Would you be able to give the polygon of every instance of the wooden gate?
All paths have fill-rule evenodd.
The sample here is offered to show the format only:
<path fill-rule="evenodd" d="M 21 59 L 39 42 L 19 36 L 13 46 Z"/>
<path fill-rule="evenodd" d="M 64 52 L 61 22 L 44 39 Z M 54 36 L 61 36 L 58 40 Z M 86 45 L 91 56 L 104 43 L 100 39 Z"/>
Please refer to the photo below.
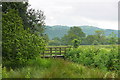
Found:
<path fill-rule="evenodd" d="M 46 49 L 41 55 L 42 58 L 46 58 L 55 57 L 64 57 L 65 53 L 66 53 L 67 49 L 70 49 L 70 47 L 46 47 Z"/>

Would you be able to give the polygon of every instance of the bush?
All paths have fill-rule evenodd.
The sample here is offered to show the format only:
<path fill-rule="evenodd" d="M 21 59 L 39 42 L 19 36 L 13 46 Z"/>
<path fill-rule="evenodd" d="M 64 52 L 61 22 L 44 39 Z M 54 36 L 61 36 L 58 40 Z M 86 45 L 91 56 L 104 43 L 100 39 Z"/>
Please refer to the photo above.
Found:
<path fill-rule="evenodd" d="M 50 67 L 52 63 L 51 64 L 51 59 L 43 59 L 39 57 L 35 58 L 37 59 L 31 60 L 28 62 L 27 61 L 27 66 L 29 66 L 34 67 L 34 66 L 38 68 L 49 68 Z"/>
<path fill-rule="evenodd" d="M 72 41 L 73 45 L 74 48 L 78 48 L 81 42 L 81 40 L 75 39 Z"/>
<path fill-rule="evenodd" d="M 115 46 L 112 48 L 107 49 L 109 48 L 102 48 L 94 46 L 87 46 L 85 47 L 83 46 L 75 49 L 71 49 L 71 50 L 67 52 L 66 57 L 68 59 L 75 62 L 88 66 L 96 67 L 104 70 L 112 70 L 119 71 L 120 69 L 120 63 L 118 51 L 118 47 L 116 46 L 115 48 Z"/>
<path fill-rule="evenodd" d="M 2 32 L 3 36 L 2 35 L 3 43 L 2 48 L 3 52 L 2 50 L 3 61 L 10 61 L 17 64 L 19 63 L 21 64 L 29 60 L 30 59 L 36 58 L 36 56 L 38 56 L 44 49 L 45 44 L 43 38 L 38 36 L 38 35 L 33 34 L 29 33 L 29 28 L 28 30 L 24 30 L 22 23 L 22 21 L 20 17 L 18 15 L 17 11 L 13 10 L 10 10 L 8 13 L 4 14 L 3 15 L 2 20 L 3 34 Z"/>

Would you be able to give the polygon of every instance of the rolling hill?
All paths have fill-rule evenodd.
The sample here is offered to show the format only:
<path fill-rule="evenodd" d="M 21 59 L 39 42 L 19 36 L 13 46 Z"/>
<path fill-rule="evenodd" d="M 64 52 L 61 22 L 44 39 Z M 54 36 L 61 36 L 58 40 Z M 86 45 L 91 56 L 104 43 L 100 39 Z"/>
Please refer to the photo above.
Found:
<path fill-rule="evenodd" d="M 66 33 L 67 35 L 67 31 L 71 28 L 68 26 L 54 25 L 56 26 L 46 26 L 45 33 L 46 34 L 50 37 L 48 38 L 51 39 L 55 37 L 59 37 L 60 38 L 64 36 Z M 106 29 L 102 29 L 97 27 L 91 26 L 77 26 L 81 28 L 86 35 L 93 35 L 94 34 L 96 30 L 103 30 L 104 31 L 106 36 L 107 36 L 113 32 L 118 36 L 118 30 Z"/>

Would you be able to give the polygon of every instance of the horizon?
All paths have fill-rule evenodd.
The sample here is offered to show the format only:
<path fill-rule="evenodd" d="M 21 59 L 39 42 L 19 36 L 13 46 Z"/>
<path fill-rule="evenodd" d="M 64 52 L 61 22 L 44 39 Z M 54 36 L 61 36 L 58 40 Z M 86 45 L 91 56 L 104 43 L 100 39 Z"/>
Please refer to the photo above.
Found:
<path fill-rule="evenodd" d="M 45 16 L 46 16 L 46 20 L 45 21 L 46 25 L 54 26 L 55 25 L 60 25 L 75 26 L 84 25 L 97 26 L 99 28 L 107 29 L 111 29 L 118 30 L 118 1 L 120 0 L 105 0 L 107 1 L 101 0 L 75 0 L 77 1 L 71 0 L 50 0 L 52 1 L 46 0 L 40 0 L 32 1 L 34 0 L 29 0 L 30 6 L 31 4 L 30 8 L 33 8 L 37 10 L 41 10 L 43 11 Z"/>
<path fill-rule="evenodd" d="M 96 26 L 86 25 L 82 25 L 78 26 L 75 27 L 87 26 L 92 27 L 93 27 L 101 29 L 105 29 L 106 30 L 105 28 L 101 28 Z M 44 25 L 47 26 L 53 26 L 51 27 L 58 26 L 63 26 L 70 27 L 74 27 L 74 26 L 62 25 Z M 118 29 L 108 29 L 111 30 L 120 30 Z"/>

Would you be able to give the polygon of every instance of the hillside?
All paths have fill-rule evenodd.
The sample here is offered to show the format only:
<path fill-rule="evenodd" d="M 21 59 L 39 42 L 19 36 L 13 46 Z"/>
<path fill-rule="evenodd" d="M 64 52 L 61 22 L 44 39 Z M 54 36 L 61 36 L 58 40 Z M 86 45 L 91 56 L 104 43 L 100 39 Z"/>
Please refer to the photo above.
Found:
<path fill-rule="evenodd" d="M 50 40 L 51 39 L 55 37 L 59 37 L 60 38 L 64 36 L 66 33 L 67 35 L 67 31 L 71 28 L 69 26 L 65 26 L 58 25 L 54 26 L 46 26 L 46 28 L 45 33 L 48 34 Z M 93 35 L 96 30 L 103 30 L 104 31 L 106 36 L 107 36 L 113 32 L 118 36 L 118 30 L 107 29 L 103 29 L 92 26 L 77 26 L 81 28 L 86 35 Z"/>

